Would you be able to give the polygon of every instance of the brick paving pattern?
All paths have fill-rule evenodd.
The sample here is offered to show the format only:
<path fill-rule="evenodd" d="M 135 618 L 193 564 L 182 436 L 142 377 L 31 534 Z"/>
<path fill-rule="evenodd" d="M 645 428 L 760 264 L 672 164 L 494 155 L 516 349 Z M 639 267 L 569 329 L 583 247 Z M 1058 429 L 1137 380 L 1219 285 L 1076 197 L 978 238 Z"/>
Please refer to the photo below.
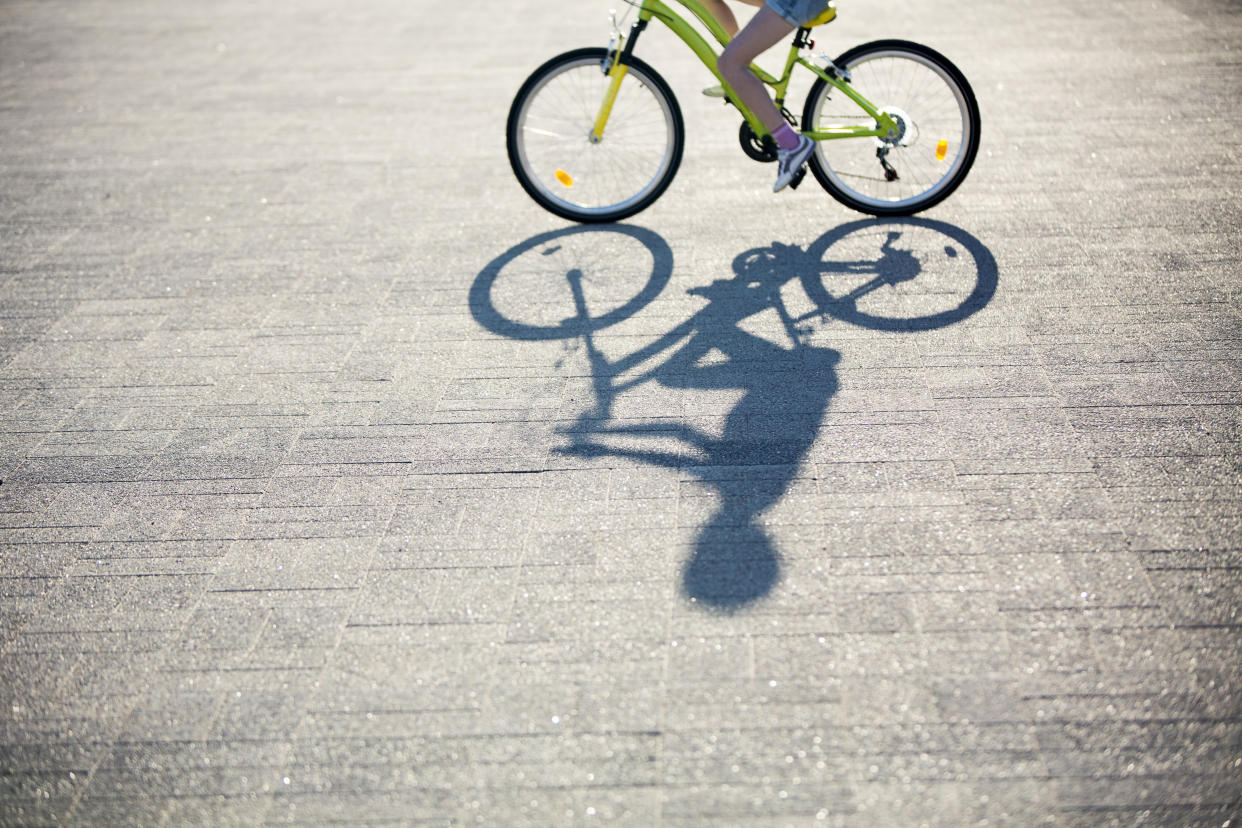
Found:
<path fill-rule="evenodd" d="M 671 81 L 689 125 L 684 165 L 662 201 L 622 226 L 580 230 L 541 211 L 518 188 L 505 159 L 503 125 L 511 96 L 532 68 L 559 51 L 606 42 L 608 5 L 349 3 L 22 2 L 0 14 L 0 824 L 426 824 L 706 826 L 1237 825 L 1242 806 L 1242 682 L 1238 670 L 1242 551 L 1242 113 L 1242 8 L 1230 0 L 853 3 L 819 36 L 834 51 L 880 36 L 909 37 L 946 52 L 971 78 L 983 110 L 983 143 L 974 172 L 953 198 L 916 220 L 876 223 L 835 204 L 813 182 L 773 197 L 771 171 L 739 153 L 732 111 L 697 94 L 711 79 L 669 36 L 652 30 L 638 52 Z M 750 288 L 768 283 L 799 324 L 796 343 L 777 311 Z M 836 301 L 878 274 L 918 277 Z M 584 331 L 579 310 L 606 319 Z"/>

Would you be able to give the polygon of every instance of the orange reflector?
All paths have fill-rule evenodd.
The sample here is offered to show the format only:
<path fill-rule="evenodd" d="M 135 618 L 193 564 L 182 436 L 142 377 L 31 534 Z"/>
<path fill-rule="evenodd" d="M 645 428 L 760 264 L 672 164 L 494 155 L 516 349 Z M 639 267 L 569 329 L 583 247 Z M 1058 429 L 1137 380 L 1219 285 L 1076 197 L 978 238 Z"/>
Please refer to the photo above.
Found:
<path fill-rule="evenodd" d="M 555 177 L 560 183 L 566 187 L 572 187 L 574 182 L 571 176 L 565 171 L 561 169 L 555 170 Z"/>
<path fill-rule="evenodd" d="M 948 149 L 948 144 L 947 140 L 940 140 L 937 145 L 935 153 L 937 160 L 943 161 L 946 157 Z"/>

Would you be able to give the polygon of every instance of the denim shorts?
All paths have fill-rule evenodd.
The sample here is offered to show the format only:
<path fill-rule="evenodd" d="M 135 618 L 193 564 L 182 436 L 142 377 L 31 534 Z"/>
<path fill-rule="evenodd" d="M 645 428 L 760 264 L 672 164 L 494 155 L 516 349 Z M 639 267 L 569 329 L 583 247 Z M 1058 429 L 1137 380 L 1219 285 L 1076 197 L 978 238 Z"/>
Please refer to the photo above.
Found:
<path fill-rule="evenodd" d="M 829 4 L 829 0 L 766 0 L 766 5 L 795 27 L 799 27 L 823 13 Z"/>

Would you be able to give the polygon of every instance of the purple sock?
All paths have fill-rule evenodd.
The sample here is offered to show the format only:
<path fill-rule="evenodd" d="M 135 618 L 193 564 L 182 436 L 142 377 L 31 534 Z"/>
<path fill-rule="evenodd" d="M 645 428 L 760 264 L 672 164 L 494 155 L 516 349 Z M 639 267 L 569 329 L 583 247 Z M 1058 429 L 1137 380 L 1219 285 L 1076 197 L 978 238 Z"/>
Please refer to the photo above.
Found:
<path fill-rule="evenodd" d="M 799 135 L 792 129 L 788 123 L 782 123 L 772 134 L 774 139 L 779 147 L 785 150 L 790 150 L 796 148 L 799 143 Z"/>

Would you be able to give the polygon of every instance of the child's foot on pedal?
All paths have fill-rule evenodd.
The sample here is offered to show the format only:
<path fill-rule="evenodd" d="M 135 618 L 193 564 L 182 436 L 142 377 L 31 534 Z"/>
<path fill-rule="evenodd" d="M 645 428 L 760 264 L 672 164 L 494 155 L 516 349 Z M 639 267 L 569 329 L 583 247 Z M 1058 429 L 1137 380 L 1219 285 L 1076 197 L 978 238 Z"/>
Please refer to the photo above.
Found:
<path fill-rule="evenodd" d="M 702 89 L 702 94 L 705 96 L 715 98 L 724 98 L 725 94 L 724 85 L 719 84 Z"/>
<path fill-rule="evenodd" d="M 773 192 L 779 192 L 788 186 L 814 151 L 815 141 L 804 135 L 800 135 L 798 145 L 790 150 L 778 150 L 778 173 L 776 181 L 773 187 Z"/>

